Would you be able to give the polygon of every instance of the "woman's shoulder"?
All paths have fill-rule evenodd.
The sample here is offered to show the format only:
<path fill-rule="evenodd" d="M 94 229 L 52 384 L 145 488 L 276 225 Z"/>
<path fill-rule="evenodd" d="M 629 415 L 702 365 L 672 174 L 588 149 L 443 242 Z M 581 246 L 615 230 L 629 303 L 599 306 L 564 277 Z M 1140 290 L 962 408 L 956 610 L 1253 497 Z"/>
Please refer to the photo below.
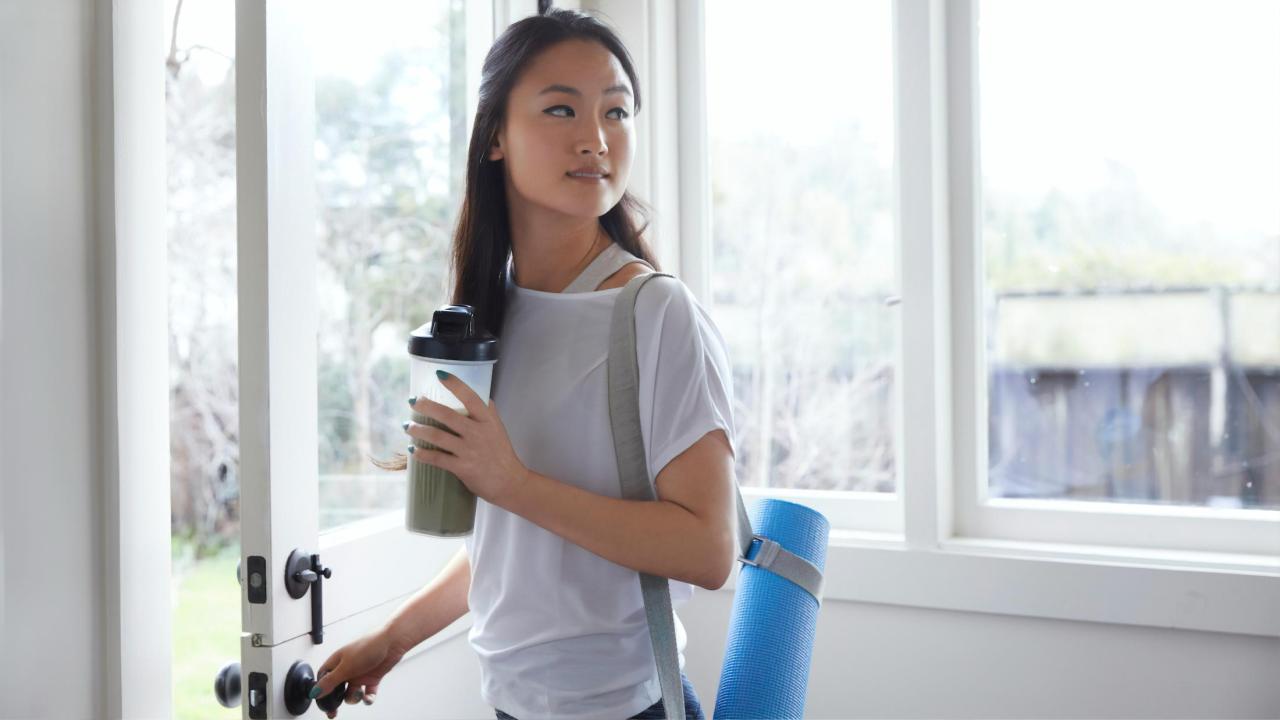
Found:
<path fill-rule="evenodd" d="M 637 297 L 637 312 L 649 311 L 651 313 L 663 314 L 674 309 L 689 314 L 694 312 L 697 304 L 691 292 L 679 277 L 669 273 L 660 273 L 644 261 L 638 259 L 624 266 L 608 278 L 597 289 L 605 290 L 625 287 L 632 280 L 638 277 L 653 274 L 660 275 L 646 282 Z"/>
<path fill-rule="evenodd" d="M 658 276 L 646 283 L 637 297 L 635 312 L 638 327 L 643 326 L 652 334 L 665 340 L 679 338 L 689 343 L 696 337 L 722 342 L 723 338 L 713 317 L 697 298 L 692 291 L 678 276 Z"/>
<path fill-rule="evenodd" d="M 698 304 L 691 291 L 678 276 L 662 273 L 656 273 L 651 269 L 645 269 L 636 275 L 658 274 L 657 276 L 646 282 L 637 297 L 637 312 L 645 311 L 662 316 L 675 312 L 685 315 L 691 315 L 696 312 Z"/>

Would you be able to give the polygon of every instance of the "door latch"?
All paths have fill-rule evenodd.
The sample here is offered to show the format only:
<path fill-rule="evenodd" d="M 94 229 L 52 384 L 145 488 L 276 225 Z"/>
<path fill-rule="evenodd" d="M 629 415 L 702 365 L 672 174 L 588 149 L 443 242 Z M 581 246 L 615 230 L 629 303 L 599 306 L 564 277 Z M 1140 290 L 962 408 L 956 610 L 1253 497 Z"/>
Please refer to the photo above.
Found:
<path fill-rule="evenodd" d="M 301 549 L 294 549 L 286 562 L 285 581 L 287 591 L 292 598 L 299 599 L 310 590 L 311 596 L 311 614 L 312 626 L 310 634 L 314 644 L 321 644 L 323 640 L 323 580 L 332 576 L 332 569 L 324 566 L 320 563 L 319 554 L 310 554 Z"/>

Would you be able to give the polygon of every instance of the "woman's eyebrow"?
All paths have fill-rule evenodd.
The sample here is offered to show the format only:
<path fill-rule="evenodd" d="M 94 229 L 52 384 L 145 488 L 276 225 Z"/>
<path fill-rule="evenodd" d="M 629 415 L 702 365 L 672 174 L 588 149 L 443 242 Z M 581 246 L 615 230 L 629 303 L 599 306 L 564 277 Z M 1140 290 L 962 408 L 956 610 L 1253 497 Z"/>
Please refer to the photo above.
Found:
<path fill-rule="evenodd" d="M 557 92 L 574 95 L 579 97 L 583 94 L 576 88 L 560 84 L 551 84 L 538 93 L 539 96 L 550 93 Z M 615 93 L 622 93 L 630 96 L 631 92 L 627 86 L 619 84 L 608 87 L 603 92 L 604 96 Z"/>

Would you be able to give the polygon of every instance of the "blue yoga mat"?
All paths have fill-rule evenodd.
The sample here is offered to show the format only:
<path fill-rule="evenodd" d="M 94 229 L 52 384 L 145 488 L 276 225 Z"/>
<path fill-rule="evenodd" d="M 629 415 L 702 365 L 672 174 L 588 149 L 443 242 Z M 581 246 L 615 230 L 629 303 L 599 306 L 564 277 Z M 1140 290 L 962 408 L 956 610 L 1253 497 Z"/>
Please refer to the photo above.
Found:
<path fill-rule="evenodd" d="M 769 571 L 742 564 L 738 581 L 713 719 L 802 718 L 819 608 L 818 602 L 803 588 Z M 815 510 L 799 504 L 772 498 L 762 498 L 748 511 L 755 534 L 766 537 L 825 571 L 825 557 L 830 528 L 828 520 Z"/>

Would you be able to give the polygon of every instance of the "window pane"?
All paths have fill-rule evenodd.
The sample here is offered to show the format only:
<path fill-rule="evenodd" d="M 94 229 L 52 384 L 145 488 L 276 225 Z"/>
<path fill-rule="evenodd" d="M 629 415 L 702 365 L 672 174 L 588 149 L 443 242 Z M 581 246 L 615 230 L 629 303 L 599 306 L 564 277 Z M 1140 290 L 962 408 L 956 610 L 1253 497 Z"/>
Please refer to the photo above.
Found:
<path fill-rule="evenodd" d="M 403 510 L 405 474 L 376 468 L 370 458 L 389 460 L 409 443 L 400 423 L 408 418 L 408 370 L 406 343 L 409 331 L 429 319 L 430 311 L 447 299 L 448 250 L 463 178 L 467 137 L 464 58 L 466 4 L 460 0 L 379 0 L 358 5 L 332 0 L 311 5 L 316 102 L 316 151 L 319 339 L 318 344 L 320 526 L 323 530 L 376 514 Z"/>
<path fill-rule="evenodd" d="M 1137 2 L 990 0 L 982 3 L 979 36 L 984 261 L 989 395 L 989 494 L 995 496 L 1219 506 L 1280 508 L 1280 142 L 1280 4 L 1273 2 Z"/>
<path fill-rule="evenodd" d="M 712 303 L 733 359 L 740 474 L 744 486 L 896 492 L 893 427 L 898 315 L 889 303 L 898 292 L 893 204 L 893 91 L 891 2 L 806 2 L 803 12 L 779 13 L 776 3 L 710 0 L 706 4 L 707 96 L 713 212 Z"/>

